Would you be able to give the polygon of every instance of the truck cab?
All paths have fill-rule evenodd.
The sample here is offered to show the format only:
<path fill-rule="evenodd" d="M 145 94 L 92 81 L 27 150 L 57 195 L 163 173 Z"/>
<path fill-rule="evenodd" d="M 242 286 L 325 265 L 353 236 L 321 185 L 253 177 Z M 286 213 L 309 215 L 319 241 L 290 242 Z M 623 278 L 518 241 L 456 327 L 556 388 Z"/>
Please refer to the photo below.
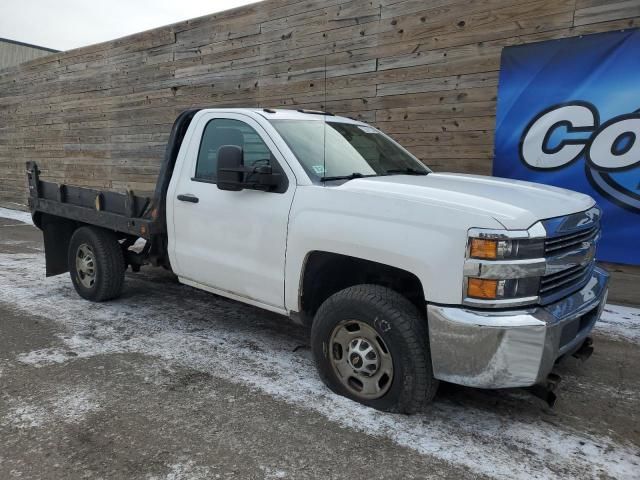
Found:
<path fill-rule="evenodd" d="M 311 344 L 321 377 L 333 391 L 384 411 L 414 412 L 435 395 L 439 380 L 483 388 L 525 387 L 545 384 L 555 362 L 569 354 L 591 352 L 589 335 L 606 302 L 608 275 L 594 264 L 601 212 L 590 197 L 576 192 L 525 182 L 470 175 L 435 173 L 384 133 L 365 123 L 320 112 L 264 109 L 203 109 L 192 113 L 181 127 L 180 141 L 169 145 L 170 168 L 163 167 L 154 198 L 145 203 L 129 194 L 129 221 L 107 224 L 102 203 L 100 219 L 77 208 L 92 208 L 81 202 L 66 209 L 47 198 L 48 185 L 31 176 L 33 217 L 45 232 L 48 265 L 56 253 L 47 246 L 47 228 L 61 231 L 71 277 L 79 293 L 92 301 L 117 297 L 117 280 L 100 278 L 115 265 L 115 275 L 123 277 L 126 266 L 138 267 L 149 258 L 166 258 L 166 264 L 184 284 L 276 312 L 311 327 Z M 130 243 L 140 236 L 148 241 L 141 257 L 129 252 Z M 113 258 L 99 259 L 101 249 L 113 252 Z M 97 237 L 112 246 L 100 247 Z"/>

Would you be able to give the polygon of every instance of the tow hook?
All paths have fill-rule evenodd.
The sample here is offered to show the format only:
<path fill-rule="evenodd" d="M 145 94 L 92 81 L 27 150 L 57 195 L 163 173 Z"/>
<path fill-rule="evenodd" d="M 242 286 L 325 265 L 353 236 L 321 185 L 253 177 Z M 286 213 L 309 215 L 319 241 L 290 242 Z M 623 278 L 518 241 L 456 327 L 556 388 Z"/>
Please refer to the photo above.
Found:
<path fill-rule="evenodd" d="M 582 361 L 586 361 L 592 354 L 594 350 L 592 337 L 587 337 L 583 343 L 578 350 L 574 352 L 572 356 L 581 360 Z"/>
<path fill-rule="evenodd" d="M 531 394 L 545 401 L 550 408 L 554 408 L 557 399 L 557 395 L 554 392 L 562 378 L 558 374 L 550 373 L 545 381 L 541 383 L 528 388 Z"/>

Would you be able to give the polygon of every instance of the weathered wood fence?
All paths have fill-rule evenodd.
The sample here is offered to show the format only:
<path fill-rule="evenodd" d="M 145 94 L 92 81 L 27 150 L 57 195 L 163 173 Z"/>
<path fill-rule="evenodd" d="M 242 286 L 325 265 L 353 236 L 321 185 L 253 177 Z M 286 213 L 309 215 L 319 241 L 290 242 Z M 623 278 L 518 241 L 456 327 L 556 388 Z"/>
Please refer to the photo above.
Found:
<path fill-rule="evenodd" d="M 500 54 L 504 46 L 634 27 L 640 25 L 640 0 L 271 0 L 153 30 L 118 40 L 55 54 L 0 72 L 0 204 L 25 204 L 24 161 L 37 159 L 44 178 L 67 183 L 143 193 L 152 190 L 171 124 L 180 111 L 190 106 L 273 106 L 319 108 L 372 122 L 396 138 L 436 170 L 491 174 L 494 121 Z"/>

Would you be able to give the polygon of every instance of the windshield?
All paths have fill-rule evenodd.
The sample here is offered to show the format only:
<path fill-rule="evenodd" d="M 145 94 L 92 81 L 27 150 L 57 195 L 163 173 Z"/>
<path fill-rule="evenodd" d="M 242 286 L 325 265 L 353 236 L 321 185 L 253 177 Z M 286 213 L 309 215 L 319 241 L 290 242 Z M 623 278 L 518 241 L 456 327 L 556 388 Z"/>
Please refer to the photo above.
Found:
<path fill-rule="evenodd" d="M 372 176 L 398 174 L 425 174 L 430 171 L 419 161 L 379 131 L 369 126 L 337 122 L 312 120 L 271 120 L 273 125 L 283 138 L 312 179 L 319 181 L 337 180 L 345 178 L 356 178 L 362 176 Z"/>

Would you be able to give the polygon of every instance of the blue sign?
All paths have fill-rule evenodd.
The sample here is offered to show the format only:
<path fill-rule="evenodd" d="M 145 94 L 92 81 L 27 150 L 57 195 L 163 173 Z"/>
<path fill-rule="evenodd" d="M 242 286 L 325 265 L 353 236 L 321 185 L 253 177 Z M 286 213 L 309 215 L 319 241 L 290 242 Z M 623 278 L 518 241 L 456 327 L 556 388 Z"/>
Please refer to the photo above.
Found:
<path fill-rule="evenodd" d="M 495 143 L 494 175 L 537 182 L 566 188 L 592 195 L 603 210 L 603 233 L 598 252 L 598 259 L 618 263 L 640 265 L 640 30 L 632 29 L 504 48 L 501 61 Z"/>

